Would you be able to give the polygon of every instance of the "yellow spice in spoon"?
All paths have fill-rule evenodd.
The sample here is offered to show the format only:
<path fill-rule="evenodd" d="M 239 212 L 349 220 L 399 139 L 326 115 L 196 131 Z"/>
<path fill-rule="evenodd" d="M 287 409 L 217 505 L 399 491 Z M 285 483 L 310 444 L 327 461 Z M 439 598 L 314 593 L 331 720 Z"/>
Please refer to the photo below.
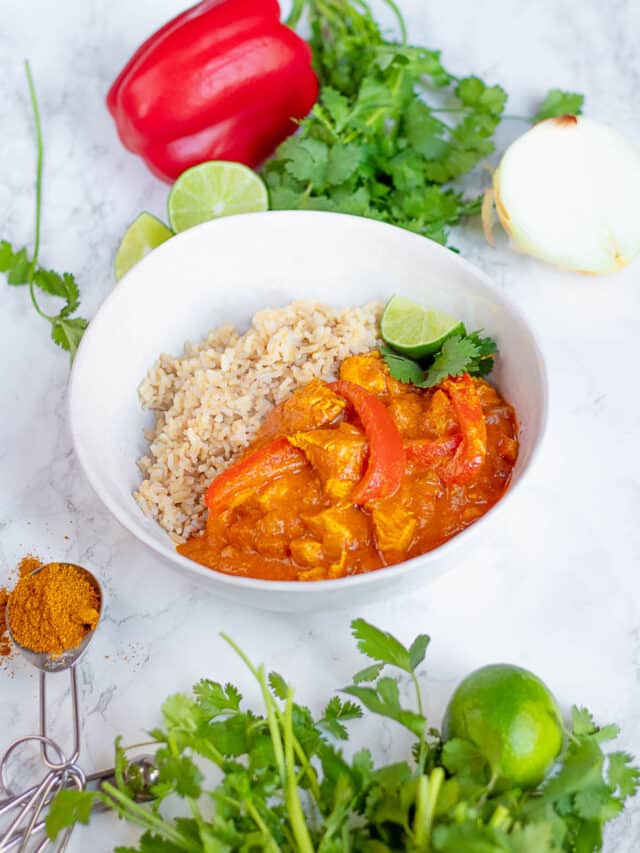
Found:
<path fill-rule="evenodd" d="M 50 563 L 34 573 L 22 576 L 13 590 L 9 593 L 8 610 L 8 622 L 15 641 L 31 651 L 47 653 L 56 656 L 77 647 L 88 633 L 97 626 L 101 601 L 99 591 L 81 568 L 71 564 L 61 563 Z"/>

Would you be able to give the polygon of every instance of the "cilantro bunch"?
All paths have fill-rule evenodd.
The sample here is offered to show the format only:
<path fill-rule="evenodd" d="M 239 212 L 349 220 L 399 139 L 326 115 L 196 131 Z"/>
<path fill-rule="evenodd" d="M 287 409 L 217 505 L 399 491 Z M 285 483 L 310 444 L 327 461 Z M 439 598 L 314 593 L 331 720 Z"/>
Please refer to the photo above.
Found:
<path fill-rule="evenodd" d="M 36 131 L 37 156 L 35 219 L 35 236 L 33 252 L 31 256 L 26 248 L 14 249 L 7 240 L 0 241 L 0 273 L 6 273 L 7 283 L 12 286 L 28 286 L 32 304 L 38 315 L 51 324 L 51 337 L 56 344 L 70 353 L 72 362 L 87 324 L 87 319 L 77 316 L 72 316 L 78 309 L 80 302 L 79 289 L 73 275 L 67 272 L 60 274 L 39 265 L 39 257 L 42 198 L 43 144 L 39 111 L 35 89 L 29 63 L 25 62 L 25 67 Z M 64 301 L 62 307 L 56 314 L 48 314 L 42 308 L 36 296 L 36 288 L 41 292 Z"/>
<path fill-rule="evenodd" d="M 400 382 L 412 384 L 422 388 L 434 387 L 448 377 L 453 377 L 468 373 L 472 376 L 487 377 L 493 368 L 495 357 L 498 351 L 496 342 L 492 338 L 481 335 L 478 330 L 469 334 L 454 334 L 447 338 L 437 352 L 426 361 L 413 359 L 397 352 L 385 344 L 380 347 L 380 352 L 388 367 L 391 375 Z"/>
<path fill-rule="evenodd" d="M 503 114 L 507 96 L 499 85 L 488 85 L 475 76 L 459 78 L 444 68 L 439 51 L 407 44 L 404 23 L 394 0 L 386 0 L 398 19 L 401 39 L 397 42 L 384 37 L 365 0 L 295 0 L 289 24 L 295 26 L 305 10 L 311 29 L 310 45 L 320 85 L 320 99 L 298 133 L 284 142 L 263 169 L 273 208 L 339 211 L 386 221 L 446 244 L 449 228 L 467 216 L 480 213 L 482 196 L 468 199 L 451 184 L 469 172 L 494 150 L 493 136 Z M 581 109 L 582 96 L 552 89 L 535 120 Z"/>
<path fill-rule="evenodd" d="M 602 744 L 618 735 L 617 726 L 597 727 L 586 710 L 574 708 L 566 747 L 550 777 L 535 790 L 495 789 L 486 759 L 471 743 L 456 738 L 444 743 L 438 731 L 427 726 L 418 674 L 430 639 L 420 634 L 410 646 L 359 618 L 351 624 L 359 649 L 373 661 L 342 692 L 351 698 L 332 697 L 319 717 L 295 700 L 293 686 L 281 675 L 252 664 L 230 638 L 224 638 L 235 649 L 260 686 L 264 707 L 261 714 L 244 707 L 238 688 L 203 679 L 194 687 L 193 696 L 173 695 L 162 705 L 163 727 L 153 731 L 159 780 L 151 790 L 157 799 L 150 809 L 135 801 L 139 789 L 128 779 L 126 752 L 116 742 L 116 785 L 105 784 L 100 792 L 65 790 L 56 796 L 46 822 L 50 838 L 77 821 L 88 822 L 93 805 L 99 803 L 144 830 L 137 847 L 117 848 L 118 853 L 153 853 L 259 851 L 278 853 L 387 853 L 394 851 L 465 853 L 590 853 L 601 849 L 603 826 L 622 811 L 626 799 L 637 791 L 639 773 L 625 752 L 604 752 Z M 394 721 L 416 738 L 412 754 L 387 765 L 377 767 L 369 750 L 363 748 L 349 757 L 340 746 L 348 739 L 347 724 L 368 712 Z M 163 803 L 169 798 L 182 800 L 187 817 L 164 818 Z M 407 706 L 401 698 L 401 685 L 408 680 L 415 691 L 415 705 Z M 204 770 L 213 765 L 218 771 L 218 784 L 206 783 Z"/>

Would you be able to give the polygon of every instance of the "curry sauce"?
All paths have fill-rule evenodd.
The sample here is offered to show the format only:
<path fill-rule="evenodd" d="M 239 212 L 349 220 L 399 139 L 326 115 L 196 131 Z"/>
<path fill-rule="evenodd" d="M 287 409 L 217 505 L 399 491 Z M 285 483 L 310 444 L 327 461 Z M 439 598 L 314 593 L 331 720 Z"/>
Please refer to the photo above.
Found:
<path fill-rule="evenodd" d="M 343 360 L 338 383 L 314 380 L 272 410 L 246 454 L 212 482 L 206 497 L 210 515 L 204 533 L 177 547 L 181 554 L 224 573 L 273 580 L 314 580 L 336 578 L 382 568 L 432 550 L 477 520 L 498 501 L 507 488 L 518 450 L 515 411 L 486 380 L 466 376 L 447 379 L 435 388 L 423 389 L 394 380 L 377 351 Z"/>

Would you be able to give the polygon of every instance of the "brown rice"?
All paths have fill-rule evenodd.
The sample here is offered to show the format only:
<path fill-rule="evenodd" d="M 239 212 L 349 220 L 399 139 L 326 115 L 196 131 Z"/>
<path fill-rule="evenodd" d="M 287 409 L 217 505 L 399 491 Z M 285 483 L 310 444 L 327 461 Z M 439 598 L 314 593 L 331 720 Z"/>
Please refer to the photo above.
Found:
<path fill-rule="evenodd" d="M 182 542 L 204 528 L 207 512 L 202 499 L 208 484 L 251 442 L 269 409 L 315 377 L 335 379 L 340 362 L 349 355 L 365 352 L 376 346 L 381 305 L 375 302 L 361 308 L 338 309 L 301 300 L 281 309 L 259 311 L 253 318 L 250 328 L 242 335 L 229 324 L 213 330 L 202 344 L 186 344 L 183 356 L 161 355 L 140 386 L 139 395 L 143 406 L 155 411 L 155 427 L 146 433 L 150 450 L 138 463 L 145 478 L 133 496 L 146 514 L 157 520 L 175 542 Z"/>

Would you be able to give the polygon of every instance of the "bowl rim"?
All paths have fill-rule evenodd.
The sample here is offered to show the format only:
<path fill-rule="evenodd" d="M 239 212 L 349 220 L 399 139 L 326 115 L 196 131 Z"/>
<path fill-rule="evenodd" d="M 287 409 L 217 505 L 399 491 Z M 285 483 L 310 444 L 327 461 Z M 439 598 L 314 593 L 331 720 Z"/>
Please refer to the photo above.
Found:
<path fill-rule="evenodd" d="M 127 513 L 103 489 L 85 453 L 73 416 L 76 403 L 79 367 L 83 362 L 102 310 L 128 283 L 130 271 L 119 280 L 98 307 L 82 339 L 72 366 L 67 393 L 67 412 L 73 446 L 81 467 L 93 491 L 103 504 L 127 531 L 174 567 L 207 579 L 213 578 L 216 584 L 238 590 L 244 589 L 272 594 L 285 594 L 306 597 L 318 592 L 365 587 L 388 580 L 391 572 L 396 579 L 421 566 L 426 571 L 428 565 L 440 560 L 454 551 L 498 513 L 512 496 L 520 491 L 522 482 L 527 479 L 538 460 L 547 434 L 549 417 L 549 387 L 546 363 L 536 332 L 519 307 L 501 291 L 485 272 L 465 258 L 431 239 L 391 224 L 354 215 L 327 211 L 270 210 L 219 218 L 203 223 L 178 234 L 155 249 L 153 254 L 174 251 L 177 242 L 195 238 L 195 234 L 215 229 L 222 222 L 227 228 L 232 221 L 240 228 L 248 218 L 315 219 L 329 217 L 357 223 L 361 227 L 399 232 L 409 241 L 427 240 L 434 251 L 447 254 L 448 260 L 476 278 L 490 294 L 495 302 L 499 303 L 528 330 L 540 373 L 541 394 L 538 437 L 516 483 L 510 482 L 503 496 L 483 515 L 463 530 L 432 550 L 404 561 L 364 573 L 333 579 L 310 581 L 270 580 L 232 575 L 206 567 L 187 558 L 168 547 L 174 544 L 166 532 L 166 545 L 158 541 L 140 525 L 131 524 Z M 146 263 L 144 257 L 133 269 L 138 269 Z"/>

